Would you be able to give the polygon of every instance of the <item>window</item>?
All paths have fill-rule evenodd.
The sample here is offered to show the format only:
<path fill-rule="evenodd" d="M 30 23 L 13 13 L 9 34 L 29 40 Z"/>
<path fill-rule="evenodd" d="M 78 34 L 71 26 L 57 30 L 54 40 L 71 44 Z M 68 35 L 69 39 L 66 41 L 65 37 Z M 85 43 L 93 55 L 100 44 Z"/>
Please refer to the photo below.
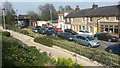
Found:
<path fill-rule="evenodd" d="M 105 25 L 101 25 L 101 28 L 105 27 L 103 26 Z"/>
<path fill-rule="evenodd" d="M 113 28 L 113 25 L 108 26 L 111 28 Z"/>
<path fill-rule="evenodd" d="M 118 16 L 116 16 L 116 20 L 120 20 L 120 17 Z"/>
<path fill-rule="evenodd" d="M 109 17 L 106 17 L 106 20 L 109 20 Z"/>
<path fill-rule="evenodd" d="M 109 26 L 107 25 L 105 25 L 105 28 Z"/>
<path fill-rule="evenodd" d="M 92 17 L 90 17 L 90 21 L 92 21 Z"/>
<path fill-rule="evenodd" d="M 83 26 L 83 30 L 85 30 L 85 26 Z"/>
<path fill-rule="evenodd" d="M 81 25 L 79 25 L 79 30 L 81 30 Z"/>
<path fill-rule="evenodd" d="M 117 24 L 116 26 L 113 27 L 118 28 Z"/>

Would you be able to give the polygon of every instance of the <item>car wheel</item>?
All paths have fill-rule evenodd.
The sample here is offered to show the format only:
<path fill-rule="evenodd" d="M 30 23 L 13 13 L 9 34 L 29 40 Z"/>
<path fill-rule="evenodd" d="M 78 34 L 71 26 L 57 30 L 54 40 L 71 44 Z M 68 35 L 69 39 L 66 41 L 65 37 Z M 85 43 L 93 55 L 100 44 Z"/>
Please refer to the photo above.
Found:
<path fill-rule="evenodd" d="M 74 43 L 77 43 L 77 41 L 74 41 Z"/>
<path fill-rule="evenodd" d="M 88 44 L 88 47 L 92 47 L 91 44 Z"/>
<path fill-rule="evenodd" d="M 112 50 L 110 48 L 108 52 L 112 53 Z"/>
<path fill-rule="evenodd" d="M 108 39 L 108 42 L 111 42 L 111 39 Z"/>

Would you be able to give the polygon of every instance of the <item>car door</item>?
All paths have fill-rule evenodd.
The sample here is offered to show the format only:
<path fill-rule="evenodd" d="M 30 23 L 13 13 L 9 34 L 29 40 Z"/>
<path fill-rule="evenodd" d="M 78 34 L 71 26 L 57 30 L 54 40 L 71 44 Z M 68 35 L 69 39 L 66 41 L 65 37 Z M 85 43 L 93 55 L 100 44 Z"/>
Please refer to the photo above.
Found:
<path fill-rule="evenodd" d="M 84 37 L 82 37 L 82 44 L 84 45 L 88 45 L 88 40 Z"/>
<path fill-rule="evenodd" d="M 116 46 L 115 53 L 120 55 L 120 43 L 116 44 L 117 48 Z"/>
<path fill-rule="evenodd" d="M 80 44 L 82 44 L 81 41 L 82 43 L 81 38 L 81 36 L 76 36 L 76 37 L 75 41 Z"/>

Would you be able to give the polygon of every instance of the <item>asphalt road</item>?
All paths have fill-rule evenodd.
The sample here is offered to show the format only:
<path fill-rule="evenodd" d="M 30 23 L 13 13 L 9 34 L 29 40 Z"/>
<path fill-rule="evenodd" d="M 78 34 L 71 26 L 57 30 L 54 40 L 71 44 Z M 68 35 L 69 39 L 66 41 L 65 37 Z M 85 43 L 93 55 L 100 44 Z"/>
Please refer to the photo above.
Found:
<path fill-rule="evenodd" d="M 118 42 L 113 42 L 101 41 L 100 44 L 100 46 L 96 48 L 102 51 L 106 51 L 105 50 L 109 45 L 117 43 Z"/>

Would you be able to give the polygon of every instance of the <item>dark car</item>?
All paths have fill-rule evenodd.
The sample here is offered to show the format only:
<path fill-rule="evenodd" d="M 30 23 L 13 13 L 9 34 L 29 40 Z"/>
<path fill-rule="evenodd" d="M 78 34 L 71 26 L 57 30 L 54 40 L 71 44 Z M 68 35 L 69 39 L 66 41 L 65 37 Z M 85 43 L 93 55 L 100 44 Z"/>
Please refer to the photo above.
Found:
<path fill-rule="evenodd" d="M 120 43 L 116 43 L 118 44 L 113 44 L 107 47 L 105 50 L 111 53 L 114 53 L 120 55 Z"/>
<path fill-rule="evenodd" d="M 32 28 L 32 32 L 38 33 L 36 32 L 38 32 L 38 28 Z"/>
<path fill-rule="evenodd" d="M 112 42 L 117 42 L 119 38 L 111 35 L 107 33 L 97 33 L 99 34 L 95 34 L 94 37 L 97 37 L 98 40 L 100 40 Z"/>
<path fill-rule="evenodd" d="M 52 27 L 46 27 L 47 30 L 54 30 L 54 28 Z"/>
<path fill-rule="evenodd" d="M 65 33 L 59 33 L 57 36 L 63 39 L 70 40 L 68 41 L 73 41 L 73 39 L 75 36 L 68 32 L 63 32 Z"/>
<path fill-rule="evenodd" d="M 73 35 L 75 35 L 79 34 L 71 29 L 65 29 L 64 32 L 68 32 L 72 34 Z"/>
<path fill-rule="evenodd" d="M 42 34 L 46 34 L 44 33 L 48 30 L 45 28 L 40 28 L 38 31 L 38 33 Z"/>
<path fill-rule="evenodd" d="M 53 30 L 47 30 L 45 33 L 45 34 L 50 35 L 57 36 L 58 33 Z"/>

